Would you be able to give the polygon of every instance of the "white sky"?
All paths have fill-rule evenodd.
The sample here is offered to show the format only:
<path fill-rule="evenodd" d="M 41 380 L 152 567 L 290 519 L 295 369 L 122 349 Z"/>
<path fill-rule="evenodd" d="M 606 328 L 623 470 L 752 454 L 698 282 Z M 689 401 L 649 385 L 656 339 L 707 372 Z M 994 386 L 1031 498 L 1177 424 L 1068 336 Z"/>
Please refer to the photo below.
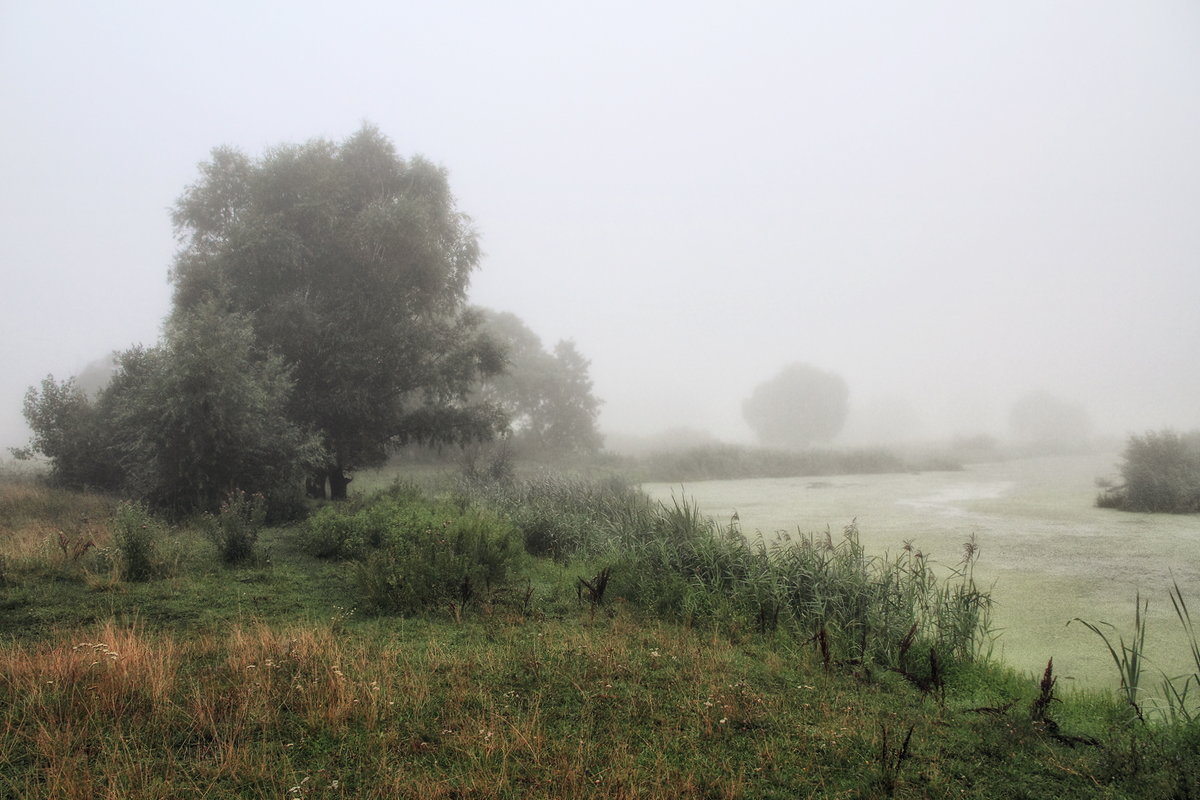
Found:
<path fill-rule="evenodd" d="M 471 289 L 473 302 L 517 313 L 546 341 L 572 337 L 591 362 L 605 430 L 640 434 L 678 425 L 706 428 L 727 439 L 749 438 L 739 409 L 755 385 L 796 359 L 845 376 L 856 408 L 908 404 L 924 434 L 1002 432 L 1014 399 L 1037 388 L 1085 405 L 1100 428 L 1115 433 L 1200 424 L 1200 4 L 1180 2 L 797 2 L 93 3 L 0 1 L 0 446 L 24 443 L 21 396 L 47 373 L 64 378 L 111 350 L 155 341 L 169 302 L 167 275 L 174 249 L 168 210 L 214 146 L 230 143 L 255 156 L 274 144 L 322 136 L 341 140 L 368 119 L 390 136 L 401 154 L 420 153 L 447 167 L 461 208 L 476 220 L 486 254 Z"/>

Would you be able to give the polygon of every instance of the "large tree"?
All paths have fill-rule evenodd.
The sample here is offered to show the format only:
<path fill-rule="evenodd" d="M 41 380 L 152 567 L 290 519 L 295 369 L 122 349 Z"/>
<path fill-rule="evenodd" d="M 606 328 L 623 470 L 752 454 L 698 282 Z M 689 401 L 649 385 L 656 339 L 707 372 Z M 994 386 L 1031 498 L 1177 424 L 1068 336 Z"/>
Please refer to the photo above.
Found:
<path fill-rule="evenodd" d="M 333 497 L 344 497 L 353 469 L 382 463 L 390 446 L 410 441 L 459 441 L 490 436 L 502 419 L 490 408 L 465 403 L 473 382 L 503 365 L 498 349 L 477 330 L 478 319 L 463 306 L 470 274 L 477 266 L 480 251 L 469 219 L 457 210 L 444 170 L 420 158 L 401 159 L 377 128 L 366 126 L 340 144 L 322 140 L 275 148 L 256 161 L 228 147 L 217 149 L 176 205 L 173 218 L 182 246 L 172 270 L 176 316 L 209 301 L 249 317 L 259 345 L 283 356 L 296 383 L 288 413 L 294 422 L 319 433 L 329 458 L 310 475 L 309 492 L 323 497 L 327 480 Z"/>
<path fill-rule="evenodd" d="M 837 374 L 823 371 L 807 364 L 797 363 L 785 367 L 774 377 L 758 386 L 743 405 L 743 416 L 762 444 L 787 448 L 800 448 L 829 441 L 842 430 L 848 411 L 848 391 L 845 381 Z"/>

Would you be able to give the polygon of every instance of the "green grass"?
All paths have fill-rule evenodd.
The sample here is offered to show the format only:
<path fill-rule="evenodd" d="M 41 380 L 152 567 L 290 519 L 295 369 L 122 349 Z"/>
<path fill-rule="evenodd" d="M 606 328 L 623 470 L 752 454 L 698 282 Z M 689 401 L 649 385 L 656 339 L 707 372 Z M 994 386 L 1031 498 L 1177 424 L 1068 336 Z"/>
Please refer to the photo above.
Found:
<path fill-rule="evenodd" d="M 619 611 L 558 620 L 496 616 L 458 624 L 424 619 L 353 625 L 274 626 L 250 623 L 215 634 L 185 637 L 111 624 L 6 649 L 2 664 L 0 790 L 19 797 L 83 797 L 100 787 L 122 797 L 527 797 L 769 797 L 823 796 L 978 797 L 1100 797 L 1167 796 L 1143 791 L 1155 773 L 1125 769 L 1102 747 L 1064 745 L 1023 713 L 1034 687 L 976 667 L 958 678 L 967 692 L 948 691 L 944 701 L 919 693 L 901 681 L 825 672 L 810 652 L 759 641 L 738 642 Z M 896 763 L 899 737 L 912 730 L 910 756 Z M 976 709 L 1013 701 L 1015 710 L 997 715 Z M 1107 735 L 1094 726 L 1078 732 Z"/>
<path fill-rule="evenodd" d="M 714 524 L 686 505 L 627 519 L 650 527 L 627 542 L 648 549 L 669 537 L 679 546 L 664 555 L 692 566 L 677 574 L 694 597 L 689 615 L 642 602 L 634 591 L 664 577 L 626 568 L 664 562 L 615 560 L 592 546 L 526 561 L 520 573 L 464 611 L 436 608 L 408 616 L 369 616 L 351 607 L 354 562 L 315 558 L 304 551 L 301 527 L 262 529 L 257 563 L 226 566 L 200 526 L 171 527 L 155 550 L 162 562 L 150 580 L 134 582 L 101 571 L 105 532 L 97 522 L 97 544 L 74 561 L 29 544 L 37 519 L 0 529 L 0 552 L 14 557 L 0 593 L 0 798 L 562 797 L 783 798 L 806 797 L 1173 797 L 1200 790 L 1200 737 L 1193 726 L 1132 725 L 1116 696 L 1062 691 L 1039 721 L 1032 712 L 1038 681 L 987 662 L 945 655 L 941 685 L 920 685 L 880 655 L 871 659 L 826 658 L 805 625 L 762 626 L 732 581 L 750 565 L 770 565 L 766 553 L 705 534 Z M 817 544 L 805 564 L 846 580 L 890 574 L 849 544 Z M 602 604 L 579 602 L 578 581 L 611 566 L 614 582 Z M 589 506 L 607 508 L 617 523 L 614 486 L 574 493 L 579 517 Z M 55 524 L 73 520 L 87 498 L 59 498 Z M 701 614 L 696 597 L 713 601 L 729 589 L 732 604 Z M 919 577 L 911 552 L 904 568 Z M 13 505 L 43 503 L 33 495 Z"/>

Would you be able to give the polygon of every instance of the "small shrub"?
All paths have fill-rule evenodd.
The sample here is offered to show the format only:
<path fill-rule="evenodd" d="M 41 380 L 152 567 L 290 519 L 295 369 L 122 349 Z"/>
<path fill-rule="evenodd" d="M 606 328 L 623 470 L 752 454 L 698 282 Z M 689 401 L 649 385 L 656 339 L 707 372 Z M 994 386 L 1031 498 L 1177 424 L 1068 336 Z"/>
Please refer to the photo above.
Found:
<path fill-rule="evenodd" d="M 440 525 L 444 520 L 461 512 L 448 506 L 434 505 L 423 500 L 410 489 L 397 487 L 384 493 L 362 506 L 326 506 L 311 517 L 301 529 L 300 540 L 301 549 L 314 557 L 339 560 L 365 559 L 374 551 L 384 546 L 389 537 Z"/>
<path fill-rule="evenodd" d="M 307 520 L 300 533 L 300 546 L 303 551 L 316 558 L 341 560 L 353 557 L 361 553 L 364 541 L 359 529 L 359 523 L 355 516 L 333 506 L 326 506 Z"/>
<path fill-rule="evenodd" d="M 238 564 L 250 560 L 254 555 L 259 533 L 265 522 L 267 514 L 267 502 L 262 494 L 248 494 L 240 489 L 230 493 L 215 515 L 209 516 L 206 522 L 206 533 L 217 548 L 219 558 L 226 564 Z"/>
<path fill-rule="evenodd" d="M 164 525 L 149 513 L 143 505 L 123 501 L 117 507 L 113 520 L 114 540 L 121 557 L 121 577 L 128 581 L 144 581 L 153 578 L 158 572 L 157 546 L 165 533 Z"/>

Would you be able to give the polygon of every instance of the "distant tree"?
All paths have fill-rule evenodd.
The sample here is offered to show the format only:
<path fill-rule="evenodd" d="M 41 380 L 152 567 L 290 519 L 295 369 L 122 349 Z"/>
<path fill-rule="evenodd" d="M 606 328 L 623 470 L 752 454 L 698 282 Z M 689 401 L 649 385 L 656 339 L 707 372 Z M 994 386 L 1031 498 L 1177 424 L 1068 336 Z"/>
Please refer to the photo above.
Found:
<path fill-rule="evenodd" d="M 1080 404 L 1062 400 L 1044 391 L 1039 391 L 1022 396 L 1011 408 L 1009 418 L 1010 429 L 1015 440 L 1022 445 L 1046 452 L 1071 452 L 1086 447 L 1092 432 L 1092 424 L 1084 407 Z"/>
<path fill-rule="evenodd" d="M 168 325 L 163 343 L 153 348 L 136 347 L 117 355 L 112 381 L 91 398 L 70 380 L 60 384 L 49 378 L 26 395 L 25 414 L 34 432 L 33 448 L 52 458 L 55 477 L 67 485 L 95 487 L 137 498 L 174 515 L 213 510 L 235 489 L 264 495 L 277 516 L 293 509 L 308 464 L 321 462 L 323 455 L 316 437 L 296 426 L 287 416 L 292 387 L 288 368 L 279 356 L 265 355 L 255 345 L 249 320 L 207 303 L 186 314 L 178 314 Z"/>
<path fill-rule="evenodd" d="M 482 328 L 505 352 L 506 369 L 482 380 L 478 388 L 479 395 L 505 412 L 515 439 L 535 450 L 557 453 L 595 453 L 604 441 L 596 426 L 600 402 L 594 397 L 588 372 L 589 364 L 571 341 L 560 341 L 551 354 L 545 350 L 540 339 L 514 313 L 481 310 Z"/>
<path fill-rule="evenodd" d="M 480 252 L 468 218 L 457 210 L 443 170 L 420 158 L 402 160 L 376 128 L 367 125 L 339 145 L 325 140 L 275 148 L 256 161 L 232 149 L 217 149 L 176 205 L 173 218 L 183 246 L 172 271 L 175 316 L 215 300 L 226 312 L 247 314 L 259 346 L 279 354 L 290 368 L 296 388 L 287 411 L 292 422 L 319 434 L 328 459 L 310 473 L 309 490 L 315 496 L 345 497 L 353 469 L 380 464 L 391 446 L 411 441 L 446 442 L 491 437 L 502 419 L 494 409 L 465 402 L 476 380 L 501 368 L 500 352 L 477 329 L 478 318 L 463 308 L 469 278 Z"/>
<path fill-rule="evenodd" d="M 600 402 L 592 394 L 592 383 L 588 373 L 590 363 L 578 350 L 573 341 L 564 340 L 556 343 L 553 354 L 553 379 L 547 387 L 547 402 L 536 429 L 536 438 L 546 447 L 552 450 L 573 452 L 594 453 L 602 447 L 603 438 L 596 428 Z"/>
<path fill-rule="evenodd" d="M 848 389 L 844 380 L 836 374 L 823 371 L 807 364 L 795 363 L 784 368 L 773 378 L 759 385 L 743 405 L 743 416 L 763 445 L 790 448 L 801 448 L 832 440 L 842 430 L 848 411 Z"/>
<path fill-rule="evenodd" d="M 1142 436 L 1131 436 L 1124 452 L 1121 470 L 1123 485 L 1109 489 L 1098 498 L 1098 505 L 1119 508 L 1126 511 L 1149 512 L 1191 513 L 1200 512 L 1200 430 L 1180 434 L 1170 429 L 1159 432 L 1149 432 Z"/>

